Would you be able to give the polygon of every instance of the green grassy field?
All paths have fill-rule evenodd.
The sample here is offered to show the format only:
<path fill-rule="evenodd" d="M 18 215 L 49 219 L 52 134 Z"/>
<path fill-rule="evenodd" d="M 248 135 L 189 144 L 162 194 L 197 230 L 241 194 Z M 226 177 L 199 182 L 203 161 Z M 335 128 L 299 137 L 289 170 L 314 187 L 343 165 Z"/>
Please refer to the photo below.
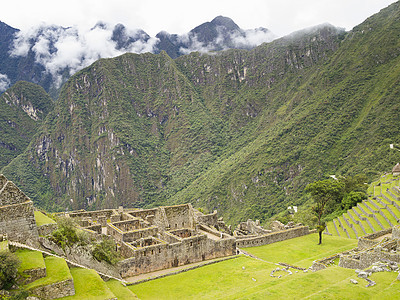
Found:
<path fill-rule="evenodd" d="M 105 283 L 112 292 L 119 300 L 124 299 L 138 299 L 134 293 L 129 289 L 121 284 L 119 281 L 115 280 L 110 280 Z"/>
<path fill-rule="evenodd" d="M 63 258 L 59 258 L 51 256 L 49 256 L 44 259 L 46 267 L 47 276 L 39 279 L 31 283 L 24 286 L 25 289 L 28 290 L 41 286 L 47 285 L 58 282 L 66 280 L 72 278 L 70 271 L 67 264 Z"/>
<path fill-rule="evenodd" d="M 274 263 L 283 262 L 305 268 L 311 266 L 313 261 L 319 259 L 330 256 L 337 253 L 357 247 L 357 241 L 353 239 L 349 239 L 335 236 L 323 235 L 323 241 L 321 245 L 318 245 L 318 234 L 311 234 L 304 236 L 268 245 L 260 246 L 258 247 L 244 248 L 246 251 L 266 261 Z"/>
<path fill-rule="evenodd" d="M 34 214 L 37 226 L 41 226 L 47 224 L 52 224 L 56 223 L 55 221 L 44 214 L 42 212 L 38 211 L 34 211 Z"/>
<path fill-rule="evenodd" d="M 71 299 L 75 299 L 96 300 L 111 299 L 116 297 L 107 286 L 105 282 L 101 278 L 94 270 L 91 270 L 79 268 L 71 268 L 70 272 L 74 280 L 75 294 L 76 295 L 60 298 L 64 300 Z M 124 298 L 127 299 L 133 299 L 131 298 Z M 119 299 L 125 299 L 123 298 L 118 298 Z"/>
<path fill-rule="evenodd" d="M 21 264 L 19 268 L 19 272 L 23 272 L 25 270 L 36 269 L 41 268 L 45 268 L 45 263 L 41 252 L 28 250 L 29 249 L 18 249 L 15 253 L 20 260 L 21 260 Z"/>
<path fill-rule="evenodd" d="M 258 260 L 245 256 L 239 256 L 238 258 L 199 268 L 194 270 L 128 287 L 141 299 L 263 299 L 271 297 L 290 299 L 303 298 L 320 292 L 334 284 L 341 282 L 347 283 L 350 277 L 355 277 L 355 271 L 334 266 L 318 272 L 306 272 L 292 270 L 293 274 L 289 275 L 285 272 L 278 272 L 277 275 L 282 275 L 282 278 L 270 277 L 271 271 L 277 267 L 276 263 L 283 262 L 303 267 L 309 267 L 314 260 L 326 257 L 342 251 L 354 248 L 356 244 L 356 240 L 331 236 L 324 236 L 323 245 L 318 245 L 318 234 L 313 234 L 260 247 L 245 248 L 246 251 L 262 259 Z"/>

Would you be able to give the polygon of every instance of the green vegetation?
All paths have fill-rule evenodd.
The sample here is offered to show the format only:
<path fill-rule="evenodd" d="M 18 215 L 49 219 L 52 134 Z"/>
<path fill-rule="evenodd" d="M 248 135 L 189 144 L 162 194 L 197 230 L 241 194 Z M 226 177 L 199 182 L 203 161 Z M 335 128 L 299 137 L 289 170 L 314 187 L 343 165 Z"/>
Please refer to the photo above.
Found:
<path fill-rule="evenodd" d="M 0 244 L 0 251 L 4 250 L 8 250 L 8 242 L 7 240 L 5 241 L 1 241 Z"/>
<path fill-rule="evenodd" d="M 38 227 L 44 225 L 48 224 L 52 224 L 57 223 L 54 220 L 50 218 L 46 215 L 39 211 L 34 211 L 34 215 L 35 217 L 36 223 Z"/>
<path fill-rule="evenodd" d="M 25 270 L 36 269 L 41 268 L 45 268 L 45 263 L 41 252 L 29 250 L 27 249 L 18 249 L 15 253 L 15 254 L 19 259 L 21 262 L 21 264 L 18 270 L 20 274 Z"/>
<path fill-rule="evenodd" d="M 57 219 L 58 229 L 52 232 L 50 238 L 50 239 L 56 243 L 64 249 L 65 249 L 66 246 L 71 246 L 76 243 L 81 242 L 79 243 L 84 243 L 84 240 L 81 240 L 78 235 L 78 231 L 72 219 L 64 217 L 61 217 Z"/>
<path fill-rule="evenodd" d="M 20 261 L 17 256 L 16 256 L 12 253 L 6 250 L 0 250 L 0 290 L 3 289 L 7 289 L 5 290 L 12 288 L 16 281 L 18 272 L 18 268 L 21 262 Z"/>
<path fill-rule="evenodd" d="M 356 196 L 357 202 L 353 204 L 358 206 L 349 207 L 348 210 L 338 211 L 330 217 L 335 216 L 334 220 L 327 225 L 329 233 L 335 236 L 339 235 L 344 237 L 355 238 L 396 225 L 400 215 L 400 210 L 397 208 L 400 202 L 396 197 L 400 196 L 398 191 L 399 185 L 399 176 L 388 175 L 384 175 L 377 181 L 372 182 L 368 188 L 368 199 L 363 191 L 356 191 L 353 194 L 360 194 L 361 197 Z M 342 204 L 346 201 L 346 196 L 343 197 Z M 348 195 L 353 195 L 351 191 Z M 333 221 L 337 227 L 335 228 Z"/>
<path fill-rule="evenodd" d="M 0 169 L 8 164 L 13 159 L 23 152 L 31 140 L 45 116 L 53 109 L 53 103 L 49 95 L 45 92 L 43 88 L 35 84 L 23 81 L 19 81 L 13 86 L 0 96 L 0 126 L 1 130 L 0 151 Z M 27 108 L 36 112 L 31 116 L 28 115 Z"/>
<path fill-rule="evenodd" d="M 37 287 L 42 286 L 48 285 L 54 283 L 64 281 L 72 278 L 67 264 L 63 258 L 54 257 L 49 255 L 48 257 L 44 258 L 46 269 L 46 276 L 24 286 L 25 290 L 31 290 Z"/>
<path fill-rule="evenodd" d="M 128 288 L 122 285 L 119 281 L 113 279 L 106 282 L 106 284 L 107 286 L 117 298 L 122 300 L 125 299 L 138 299 L 134 293 Z"/>
<path fill-rule="evenodd" d="M 71 268 L 71 272 L 74 283 L 75 291 L 75 295 L 73 296 L 64 297 L 61 299 L 83 299 L 94 300 L 111 299 L 116 297 L 110 290 L 105 283 L 97 273 L 93 270 L 84 269 L 80 268 Z"/>
<path fill-rule="evenodd" d="M 320 259 L 357 247 L 357 241 L 341 237 L 333 236 L 324 236 L 324 243 L 320 245 L 317 244 L 316 234 L 311 234 L 305 236 L 287 240 L 269 245 L 266 245 L 257 247 L 245 248 L 246 251 L 266 261 L 277 263 L 282 262 L 305 268 L 310 266 L 314 260 Z M 285 248 L 285 252 L 281 250 Z"/>
<path fill-rule="evenodd" d="M 116 246 L 115 242 L 111 239 L 107 238 L 103 238 L 99 243 L 95 244 L 93 251 L 93 257 L 99 261 L 105 261 L 109 263 L 110 264 L 116 264 L 120 258 L 118 253 L 116 250 Z"/>

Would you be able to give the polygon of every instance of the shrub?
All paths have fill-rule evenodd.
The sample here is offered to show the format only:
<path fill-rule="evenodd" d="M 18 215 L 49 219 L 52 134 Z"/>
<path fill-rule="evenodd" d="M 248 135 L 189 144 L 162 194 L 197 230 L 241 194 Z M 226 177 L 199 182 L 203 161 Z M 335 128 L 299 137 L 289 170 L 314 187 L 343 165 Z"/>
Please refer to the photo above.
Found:
<path fill-rule="evenodd" d="M 79 241 L 79 237 L 78 236 L 77 231 L 73 222 L 70 218 L 60 217 L 61 218 L 57 218 L 58 229 L 52 232 L 50 239 L 56 243 L 64 249 L 65 249 L 66 246 L 70 246 L 78 242 Z"/>
<path fill-rule="evenodd" d="M 20 264 L 20 260 L 18 259 L 16 255 L 8 251 L 0 251 L 0 289 L 10 289 L 15 283 L 17 276 L 17 270 Z"/>
<path fill-rule="evenodd" d="M 111 264 L 113 264 L 117 263 L 119 259 L 119 255 L 117 251 L 116 250 L 116 245 L 114 241 L 110 239 L 104 239 L 95 245 L 92 253 L 94 258 L 99 261 L 105 261 Z"/>

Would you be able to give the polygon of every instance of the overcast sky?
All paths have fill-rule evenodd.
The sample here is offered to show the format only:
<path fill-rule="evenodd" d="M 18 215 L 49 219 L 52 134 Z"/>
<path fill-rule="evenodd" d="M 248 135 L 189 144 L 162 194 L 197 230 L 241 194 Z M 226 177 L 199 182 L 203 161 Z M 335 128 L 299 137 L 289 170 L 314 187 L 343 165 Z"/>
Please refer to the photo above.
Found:
<path fill-rule="evenodd" d="M 121 23 L 132 29 L 141 28 L 153 37 L 160 31 L 164 30 L 170 33 L 184 34 L 203 22 L 210 21 L 218 15 L 230 17 L 243 29 L 266 27 L 279 36 L 287 34 L 297 30 L 327 22 L 333 25 L 350 30 L 368 17 L 396 1 L 390 0 L 252 0 L 203 0 L 197 1 L 179 0 L 66 0 L 19 0 L 15 1 L 2 1 L 0 13 L 0 20 L 15 28 L 22 29 L 27 29 L 42 22 L 66 27 L 73 26 L 92 28 L 99 20 L 112 24 Z"/>

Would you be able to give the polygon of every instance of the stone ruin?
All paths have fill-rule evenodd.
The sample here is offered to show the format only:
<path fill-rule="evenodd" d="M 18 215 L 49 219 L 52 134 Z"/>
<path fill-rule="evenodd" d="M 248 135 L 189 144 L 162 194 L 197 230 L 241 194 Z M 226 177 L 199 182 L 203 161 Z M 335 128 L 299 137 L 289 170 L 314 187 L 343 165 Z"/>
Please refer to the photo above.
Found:
<path fill-rule="evenodd" d="M 9 239 L 25 243 L 31 245 L 37 245 L 38 236 L 39 237 L 34 215 L 33 203 L 13 182 L 8 181 L 6 177 L 0 174 L 0 235 L 6 234 Z"/>
<path fill-rule="evenodd" d="M 236 242 L 234 237 L 214 229 L 218 222 L 216 213 L 205 215 L 197 211 L 189 204 L 171 206 L 164 206 L 151 209 L 125 209 L 121 207 L 117 210 L 83 211 L 71 212 L 66 215 L 76 220 L 79 225 L 86 230 L 94 231 L 98 234 L 105 234 L 112 237 L 117 243 L 119 251 L 124 258 L 118 265 L 122 277 L 134 276 L 140 274 L 202 261 L 236 254 Z"/>

